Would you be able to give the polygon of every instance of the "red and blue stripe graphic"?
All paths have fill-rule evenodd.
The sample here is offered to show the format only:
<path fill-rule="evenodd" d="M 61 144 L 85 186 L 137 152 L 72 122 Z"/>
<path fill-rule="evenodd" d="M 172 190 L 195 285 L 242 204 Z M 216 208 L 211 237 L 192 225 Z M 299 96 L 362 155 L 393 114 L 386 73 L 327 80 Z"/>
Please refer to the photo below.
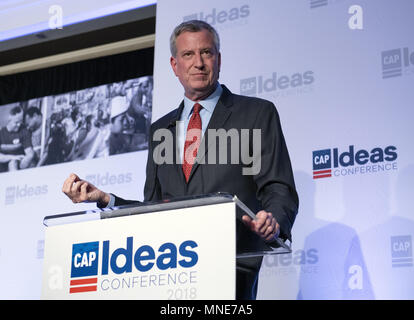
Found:
<path fill-rule="evenodd" d="M 74 293 L 87 292 L 97 291 L 97 282 L 98 278 L 96 277 L 94 278 L 74 279 L 73 278 L 70 282 L 70 291 L 69 289 L 70 294 Z"/>
<path fill-rule="evenodd" d="M 69 293 L 72 294 L 72 293 L 89 292 L 97 291 L 98 273 L 99 241 L 95 241 L 93 242 L 81 243 L 73 244 L 72 253 L 71 278 L 70 283 Z"/>
<path fill-rule="evenodd" d="M 330 169 L 326 170 L 321 170 L 313 171 L 313 179 L 316 179 L 330 177 L 332 176 L 332 170 Z"/>

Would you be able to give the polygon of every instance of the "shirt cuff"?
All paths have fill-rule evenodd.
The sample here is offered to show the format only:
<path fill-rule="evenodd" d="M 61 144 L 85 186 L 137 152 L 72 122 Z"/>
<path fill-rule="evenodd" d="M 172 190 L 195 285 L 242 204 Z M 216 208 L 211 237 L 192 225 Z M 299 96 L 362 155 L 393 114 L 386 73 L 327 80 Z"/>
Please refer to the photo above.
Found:
<path fill-rule="evenodd" d="M 98 204 L 96 204 L 98 208 L 103 209 L 110 208 L 114 207 L 115 203 L 115 197 L 114 195 L 110 193 L 109 195 L 110 197 L 108 204 L 105 206 L 99 202 L 96 203 Z"/>
<path fill-rule="evenodd" d="M 111 194 L 110 195 L 110 199 L 108 205 L 104 208 L 107 208 L 114 207 L 115 203 L 115 196 Z"/>

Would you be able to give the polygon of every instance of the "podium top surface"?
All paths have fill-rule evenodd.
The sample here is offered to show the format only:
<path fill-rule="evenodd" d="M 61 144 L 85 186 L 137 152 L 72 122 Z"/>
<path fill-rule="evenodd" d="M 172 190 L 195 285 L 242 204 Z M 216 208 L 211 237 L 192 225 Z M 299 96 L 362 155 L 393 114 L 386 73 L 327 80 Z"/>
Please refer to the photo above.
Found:
<path fill-rule="evenodd" d="M 187 208 L 215 204 L 233 202 L 240 203 L 248 209 L 237 197 L 227 193 L 214 193 L 205 195 L 179 197 L 172 199 L 167 199 L 159 201 L 149 202 L 139 202 L 127 205 L 104 208 L 98 208 L 90 210 L 79 211 L 67 213 L 46 216 L 44 217 L 43 224 L 48 227 L 61 224 L 103 219 L 112 218 L 129 215 L 142 214 L 176 209 L 183 208 Z M 250 211 L 249 215 L 255 215 Z"/>
<path fill-rule="evenodd" d="M 246 214 L 255 220 L 256 216 L 247 206 L 234 195 L 227 193 L 219 192 L 210 194 L 193 196 L 178 197 L 173 199 L 169 199 L 153 202 L 139 202 L 132 204 L 114 207 L 73 212 L 48 216 L 44 217 L 43 224 L 47 227 L 71 223 L 98 220 L 126 216 L 171 210 L 187 208 L 233 202 L 239 208 Z M 290 244 L 285 243 L 283 240 L 278 238 L 272 248 L 267 246 L 262 254 L 281 253 L 287 253 L 291 252 Z M 257 256 L 257 252 L 253 255 Z"/>

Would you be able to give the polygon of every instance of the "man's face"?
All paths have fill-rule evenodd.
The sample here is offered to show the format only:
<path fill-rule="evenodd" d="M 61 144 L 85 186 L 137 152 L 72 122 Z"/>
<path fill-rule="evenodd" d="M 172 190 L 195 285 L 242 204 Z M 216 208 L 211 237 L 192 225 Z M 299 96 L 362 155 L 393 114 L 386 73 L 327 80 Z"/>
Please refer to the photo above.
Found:
<path fill-rule="evenodd" d="M 34 131 L 40 127 L 41 123 L 41 119 L 39 115 L 35 114 L 34 113 L 33 117 L 27 116 L 25 118 L 25 124 L 27 129 L 31 131 Z"/>
<path fill-rule="evenodd" d="M 174 72 L 185 89 L 185 95 L 190 99 L 194 101 L 203 99 L 210 94 L 214 89 L 219 76 L 221 61 L 221 57 L 220 53 L 216 51 L 214 44 L 213 36 L 208 30 L 203 30 L 198 32 L 184 32 L 179 35 L 176 40 L 176 44 L 177 52 L 176 57 L 171 57 L 170 62 Z"/>
<path fill-rule="evenodd" d="M 10 132 L 18 132 L 23 122 L 23 112 L 21 112 L 14 115 L 11 115 L 10 114 L 8 123 L 7 128 L 9 131 Z"/>
<path fill-rule="evenodd" d="M 124 112 L 113 119 L 111 126 L 111 132 L 114 133 L 133 134 L 135 130 L 135 119 L 127 114 L 128 113 Z"/>
<path fill-rule="evenodd" d="M 123 129 L 123 125 L 124 115 L 122 114 L 120 115 L 119 115 L 114 118 L 113 119 L 111 125 L 111 132 L 114 133 L 121 133 Z"/>
<path fill-rule="evenodd" d="M 126 112 L 123 120 L 123 131 L 121 131 L 125 134 L 133 134 L 135 130 L 135 119 L 128 114 L 128 112 Z"/>

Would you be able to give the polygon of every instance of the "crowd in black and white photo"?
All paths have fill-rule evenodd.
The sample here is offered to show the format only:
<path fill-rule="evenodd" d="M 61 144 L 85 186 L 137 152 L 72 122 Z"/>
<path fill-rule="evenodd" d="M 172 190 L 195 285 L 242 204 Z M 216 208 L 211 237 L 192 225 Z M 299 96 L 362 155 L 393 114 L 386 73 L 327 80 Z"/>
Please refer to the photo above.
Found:
<path fill-rule="evenodd" d="M 153 80 L 151 75 L 139 78 L 85 89 L 58 95 L 39 98 L 7 105 L 0 106 L 0 172 L 10 171 L 66 162 L 104 157 L 147 149 L 148 139 L 148 133 L 151 121 Z"/>

